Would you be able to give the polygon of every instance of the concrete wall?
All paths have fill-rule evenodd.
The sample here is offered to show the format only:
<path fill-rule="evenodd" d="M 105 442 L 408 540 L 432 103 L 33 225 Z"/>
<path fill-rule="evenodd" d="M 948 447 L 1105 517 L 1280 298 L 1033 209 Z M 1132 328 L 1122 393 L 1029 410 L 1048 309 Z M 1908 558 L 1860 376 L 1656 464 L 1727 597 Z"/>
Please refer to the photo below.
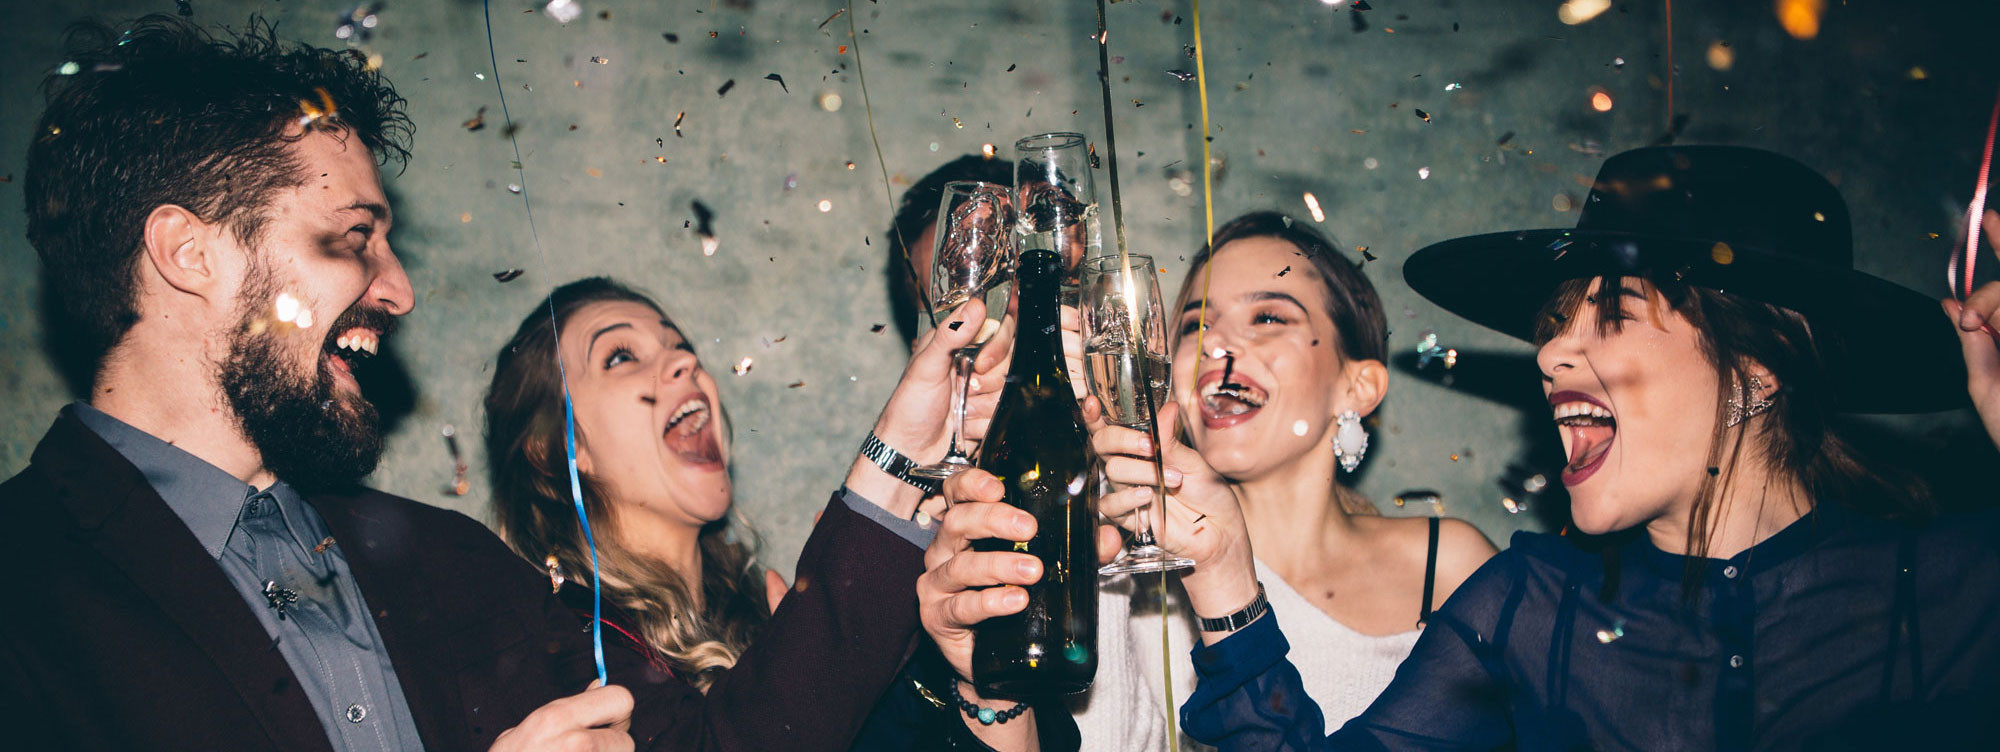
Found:
<path fill-rule="evenodd" d="M 419 130 L 409 169 L 389 179 L 399 218 L 394 241 L 414 280 L 420 305 L 393 346 L 417 384 L 415 410 L 396 430 L 375 485 L 484 518 L 477 440 L 464 442 L 476 470 L 470 496 L 447 495 L 452 466 L 439 433 L 447 424 L 475 437 L 493 353 L 551 283 L 608 273 L 653 290 L 698 344 L 736 423 L 739 510 L 764 533 L 766 561 L 788 572 L 810 523 L 893 384 L 905 353 L 889 322 L 881 267 L 889 209 L 867 129 L 846 16 L 821 26 L 838 2 L 583 2 L 584 18 L 562 26 L 524 0 L 495 2 L 492 28 L 549 270 L 536 258 L 503 131 L 478 1 L 391 2 L 369 44 L 410 104 Z M 1386 298 L 1399 363 L 1360 487 L 1389 513 L 1429 513 L 1389 502 L 1402 490 L 1429 489 L 1496 539 L 1561 523 L 1561 499 L 1546 494 L 1521 515 L 1501 507 L 1509 466 L 1557 463 L 1545 413 L 1508 407 L 1506 397 L 1534 405 L 1524 347 L 1442 313 L 1402 285 L 1400 262 L 1423 244 L 1467 233 L 1569 224 L 1602 155 L 1657 141 L 1667 131 L 1665 7 L 1624 1 L 1585 25 L 1563 25 L 1554 0 L 1377 0 L 1366 13 L 1307 0 L 1210 2 L 1203 20 L 1216 151 L 1226 159 L 1216 195 L 1217 221 L 1260 207 L 1307 216 L 1302 194 L 1315 193 L 1338 240 L 1378 257 L 1366 269 Z M 1937 295 L 1997 78 L 1985 44 L 1995 13 L 1974 3 L 1833 2 L 1816 40 L 1788 36 L 1766 2 L 1682 1 L 1674 10 L 1674 111 L 1688 117 L 1680 141 L 1747 144 L 1783 151 L 1835 177 L 1853 209 L 1861 268 Z M 1048 129 L 1103 135 L 1090 2 L 857 2 L 877 126 L 895 193 L 945 159 Z M 1197 89 L 1168 71 L 1194 69 L 1189 4 L 1135 0 L 1110 5 L 1112 71 L 1128 238 L 1177 281 L 1203 236 L 1198 174 L 1192 196 L 1172 184 L 1200 159 Z M 173 3 L 111 1 L 15 5 L 0 35 L 0 344 L 9 354 L 0 365 L 0 469 L 20 468 L 68 392 L 41 354 L 34 253 L 24 240 L 19 186 L 42 75 L 60 65 L 59 30 L 81 14 L 123 20 Z M 277 22 L 285 35 L 332 47 L 341 1 L 192 0 L 197 20 L 240 25 L 253 11 Z M 1877 424 L 1898 444 L 1934 457 L 1990 454 L 1961 413 Z M 1423 331 L 1462 351 L 1450 385 L 1409 368 Z M 715 209 L 720 250 L 707 258 L 686 223 L 696 199 Z M 1609 113 L 1590 108 L 1593 86 L 1612 97 Z M 1722 43 L 1734 64 L 1719 70 L 1708 51 Z M 730 376 L 730 362 L 754 357 L 752 372 Z M 527 273 L 503 285 L 492 275 L 515 267 Z M 461 126 L 484 107 L 485 129 Z"/>

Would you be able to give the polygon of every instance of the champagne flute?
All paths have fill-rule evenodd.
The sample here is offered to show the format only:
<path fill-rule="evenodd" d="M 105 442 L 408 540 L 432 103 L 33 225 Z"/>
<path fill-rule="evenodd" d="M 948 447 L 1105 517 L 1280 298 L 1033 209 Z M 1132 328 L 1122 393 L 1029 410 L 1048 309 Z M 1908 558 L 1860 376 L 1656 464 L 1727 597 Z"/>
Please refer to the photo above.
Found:
<path fill-rule="evenodd" d="M 1153 434 L 1158 408 L 1169 398 L 1171 370 L 1166 348 L 1165 316 L 1152 258 L 1141 254 L 1093 257 L 1083 264 L 1081 295 L 1086 379 L 1090 393 L 1098 399 L 1108 422 Z M 1133 545 L 1115 561 L 1099 569 L 1101 575 L 1169 571 L 1193 567 L 1193 561 L 1162 549 L 1155 543 L 1152 530 L 1163 521 L 1164 505 L 1152 502 L 1138 510 L 1143 524 L 1133 536 Z M 1164 488 L 1155 497 L 1164 499 Z"/>
<path fill-rule="evenodd" d="M 1016 231 L 1019 250 L 1052 250 L 1063 260 L 1062 305 L 1076 306 L 1079 273 L 1083 260 L 1102 254 L 1102 235 L 1087 142 L 1081 133 L 1057 132 L 1024 137 L 1016 142 L 1015 191 L 1019 221 Z"/>
<path fill-rule="evenodd" d="M 998 319 L 1006 312 L 1007 281 L 1014 263 L 1011 235 L 1015 222 L 1011 191 L 1005 186 L 979 181 L 956 181 L 945 184 L 935 232 L 931 280 L 935 311 L 940 321 L 973 297 L 985 298 L 988 309 L 973 343 L 953 352 L 952 428 L 948 454 L 942 461 L 910 470 L 912 475 L 941 480 L 973 467 L 962 441 L 966 402 L 973 362 L 984 344 L 998 328 Z"/>

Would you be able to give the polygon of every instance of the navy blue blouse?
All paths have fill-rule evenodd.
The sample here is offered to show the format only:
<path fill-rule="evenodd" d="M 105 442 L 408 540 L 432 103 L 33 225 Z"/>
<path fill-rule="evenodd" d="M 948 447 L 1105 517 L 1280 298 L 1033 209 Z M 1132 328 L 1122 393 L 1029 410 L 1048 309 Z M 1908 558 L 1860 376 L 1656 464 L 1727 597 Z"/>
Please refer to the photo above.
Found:
<path fill-rule="evenodd" d="M 1805 749 L 1966 744 L 2000 725 L 2000 590 L 2000 511 L 1948 517 L 1920 527 L 1881 522 L 1828 505 L 1731 559 L 1703 561 L 1697 597 L 1690 605 L 1683 583 L 1689 559 L 1658 550 L 1640 530 L 1602 552 L 1585 551 L 1565 537 L 1525 532 L 1470 577 L 1438 611 L 1389 686 L 1369 709 L 1328 738 L 1318 707 L 1306 696 L 1274 614 L 1193 655 L 1200 685 L 1181 710 L 1186 733 L 1223 750 L 1334 749 Z"/>

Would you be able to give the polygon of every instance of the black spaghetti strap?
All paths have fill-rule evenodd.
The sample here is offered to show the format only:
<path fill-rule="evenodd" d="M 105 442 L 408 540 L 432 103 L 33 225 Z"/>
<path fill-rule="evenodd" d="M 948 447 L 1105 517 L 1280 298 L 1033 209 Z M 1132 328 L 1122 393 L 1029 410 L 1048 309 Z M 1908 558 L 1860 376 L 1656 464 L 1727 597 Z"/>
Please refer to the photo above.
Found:
<path fill-rule="evenodd" d="M 1420 627 L 1426 624 L 1432 612 L 1436 570 L 1438 556 L 1441 519 L 1434 516 L 1429 519 L 1429 538 L 1426 571 L 1424 582 L 1421 615 L 1418 623 Z"/>

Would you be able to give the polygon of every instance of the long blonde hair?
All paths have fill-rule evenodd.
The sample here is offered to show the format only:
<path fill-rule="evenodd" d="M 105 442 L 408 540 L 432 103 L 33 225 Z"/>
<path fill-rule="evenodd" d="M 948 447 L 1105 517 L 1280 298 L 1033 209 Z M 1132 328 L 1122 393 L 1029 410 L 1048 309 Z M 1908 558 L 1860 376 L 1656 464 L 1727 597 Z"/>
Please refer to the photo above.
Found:
<path fill-rule="evenodd" d="M 571 501 L 564 445 L 563 387 L 557 368 L 551 310 L 558 330 L 580 309 L 599 302 L 636 302 L 661 311 L 649 297 L 606 277 L 591 277 L 564 285 L 535 307 L 499 354 L 486 402 L 485 442 L 495 510 L 502 537 L 515 551 L 539 567 L 552 556 L 569 578 L 588 577 L 592 559 Z M 679 676 L 704 692 L 721 672 L 733 666 L 769 616 L 760 598 L 762 574 L 753 557 L 754 537 L 727 517 L 705 526 L 698 536 L 702 574 L 699 595 L 665 562 L 641 556 L 620 546 L 611 532 L 618 521 L 599 484 L 582 475 L 582 499 L 596 538 L 603 601 L 622 610 L 636 633 Z"/>

